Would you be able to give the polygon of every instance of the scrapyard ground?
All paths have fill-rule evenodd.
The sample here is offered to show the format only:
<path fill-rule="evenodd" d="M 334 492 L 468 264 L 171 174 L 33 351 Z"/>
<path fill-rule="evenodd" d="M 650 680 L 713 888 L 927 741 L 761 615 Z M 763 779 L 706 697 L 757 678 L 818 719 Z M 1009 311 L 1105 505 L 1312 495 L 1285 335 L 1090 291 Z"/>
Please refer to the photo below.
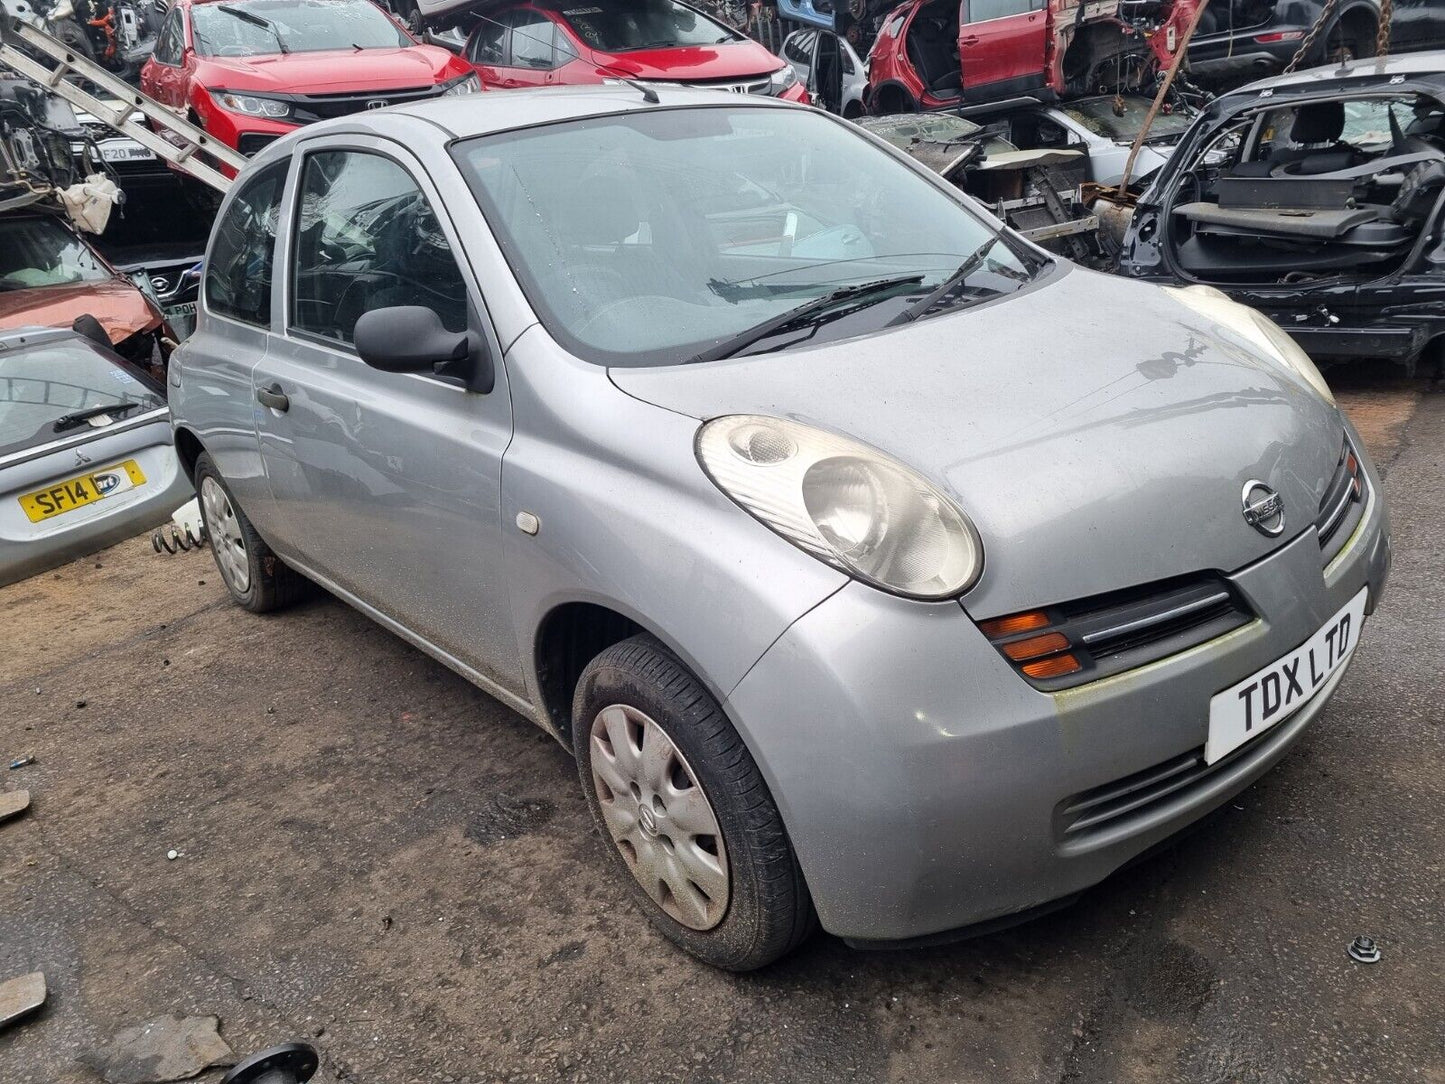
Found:
<path fill-rule="evenodd" d="M 157 558 L 141 538 L 0 592 L 0 754 L 38 757 L 0 782 L 33 791 L 31 812 L 0 827 L 0 979 L 43 968 L 52 992 L 41 1014 L 0 1034 L 0 1077 L 14 1084 L 97 1081 L 92 1058 L 118 1030 L 167 1012 L 221 1016 L 223 1035 L 239 1054 L 294 1037 L 313 1041 L 325 1055 L 320 1080 L 386 1084 L 505 1080 L 624 1081 L 1296 1082 L 1445 1082 L 1441 996 L 1445 778 L 1439 705 L 1445 701 L 1445 514 L 1445 393 L 1347 371 L 1343 398 L 1388 476 L 1397 556 L 1391 589 L 1334 704 L 1281 766 L 1171 851 L 1116 876 L 1068 909 L 1014 930 L 941 949 L 864 955 L 820 935 L 794 957 L 759 974 L 732 977 L 698 966 L 653 932 L 603 860 L 568 756 L 540 731 L 342 604 L 323 596 L 281 616 L 254 618 L 228 603 L 209 553 Z M 1381 942 L 1384 961 L 1370 968 L 1348 960 L 1345 945 L 1362 931 Z"/>

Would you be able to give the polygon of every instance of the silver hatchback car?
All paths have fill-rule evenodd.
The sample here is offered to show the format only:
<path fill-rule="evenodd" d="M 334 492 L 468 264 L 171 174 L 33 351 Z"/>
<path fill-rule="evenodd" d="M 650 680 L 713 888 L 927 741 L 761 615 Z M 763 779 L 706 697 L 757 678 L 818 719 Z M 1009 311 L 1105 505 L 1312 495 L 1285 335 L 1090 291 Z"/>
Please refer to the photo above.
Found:
<path fill-rule="evenodd" d="M 310 125 L 260 152 L 227 195 L 210 245 L 196 331 L 170 361 L 174 443 L 197 488 L 218 563 L 234 599 L 256 612 L 284 604 L 312 579 L 529 717 L 575 752 L 587 800 L 612 856 L 661 930 L 692 954 L 726 969 L 759 967 L 797 945 L 816 924 L 856 944 L 934 941 L 1029 915 L 1074 895 L 1227 800 L 1279 760 L 1330 699 L 1385 585 L 1390 550 L 1381 484 L 1313 365 L 1276 326 L 1210 290 L 1167 290 L 1082 271 L 1012 236 L 944 182 L 852 125 L 813 109 L 692 89 L 616 85 L 446 99 Z"/>

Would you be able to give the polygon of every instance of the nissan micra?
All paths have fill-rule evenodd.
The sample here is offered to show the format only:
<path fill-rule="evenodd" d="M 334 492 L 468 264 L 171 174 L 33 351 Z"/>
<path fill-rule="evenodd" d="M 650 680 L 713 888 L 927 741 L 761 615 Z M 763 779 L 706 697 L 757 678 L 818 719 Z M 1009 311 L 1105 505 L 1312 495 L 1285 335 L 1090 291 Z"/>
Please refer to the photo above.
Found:
<path fill-rule="evenodd" d="M 434 101 L 315 124 L 261 151 L 228 193 L 210 243 L 196 331 L 171 359 L 169 399 L 177 450 L 197 489 L 216 561 L 235 602 L 257 613 L 287 604 L 313 580 L 529 717 L 570 749 L 606 849 L 657 926 L 689 952 L 724 969 L 757 968 L 796 947 L 817 924 L 854 944 L 924 943 L 1017 920 L 1067 900 L 1226 801 L 1276 763 L 1325 708 L 1385 587 L 1391 549 L 1380 481 L 1313 364 L 1275 325 L 1209 289 L 1165 289 L 1087 272 L 1019 240 L 937 177 L 840 119 L 782 102 L 700 90 L 619 84 Z"/>

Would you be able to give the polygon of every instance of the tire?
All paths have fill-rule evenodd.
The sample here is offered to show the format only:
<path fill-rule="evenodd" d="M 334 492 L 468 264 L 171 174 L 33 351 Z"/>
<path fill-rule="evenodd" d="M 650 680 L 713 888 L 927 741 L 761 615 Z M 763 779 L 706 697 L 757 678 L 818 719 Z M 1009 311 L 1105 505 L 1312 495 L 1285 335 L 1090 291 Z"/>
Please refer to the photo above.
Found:
<path fill-rule="evenodd" d="M 640 634 L 606 649 L 585 666 L 573 700 L 573 739 L 583 790 L 604 845 L 652 922 L 674 943 L 703 962 L 729 971 L 747 971 L 767 965 L 797 948 L 817 926 L 812 902 L 779 814 L 754 760 L 719 706 L 699 681 L 652 637 Z"/>
<path fill-rule="evenodd" d="M 208 454 L 203 452 L 197 459 L 194 472 L 195 484 L 208 541 L 219 572 L 233 600 L 244 609 L 257 614 L 287 607 L 305 594 L 308 581 L 278 558 L 256 531 L 232 496 Z"/>
<path fill-rule="evenodd" d="M 415 37 L 420 39 L 424 29 L 423 21 L 418 6 L 414 0 L 398 0 L 396 9 L 397 15 L 409 32 Z"/>

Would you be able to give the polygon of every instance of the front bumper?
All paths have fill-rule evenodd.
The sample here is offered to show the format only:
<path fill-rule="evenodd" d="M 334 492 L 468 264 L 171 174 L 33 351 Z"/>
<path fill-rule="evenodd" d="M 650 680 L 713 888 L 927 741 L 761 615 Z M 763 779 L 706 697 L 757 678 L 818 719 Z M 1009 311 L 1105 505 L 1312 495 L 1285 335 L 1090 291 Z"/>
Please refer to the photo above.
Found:
<path fill-rule="evenodd" d="M 1367 512 L 1344 550 L 1324 570 L 1314 528 L 1230 578 L 1261 618 L 1213 641 L 1132 671 L 1053 695 L 1033 689 L 1011 670 L 956 603 L 918 605 L 852 583 L 794 623 L 734 689 L 726 706 L 770 784 L 825 929 L 850 940 L 875 942 L 920 938 L 1032 910 L 1087 888 L 1223 803 L 1270 768 L 1324 709 L 1343 670 L 1310 703 L 1187 786 L 1086 833 L 1065 836 L 1058 815 L 1070 798 L 1176 759 L 1206 742 L 1210 697 L 1302 643 L 1364 586 L 1370 590 L 1367 612 L 1372 612 L 1386 581 L 1389 561 L 1388 522 L 1379 478 L 1368 468 L 1372 492 Z"/>

